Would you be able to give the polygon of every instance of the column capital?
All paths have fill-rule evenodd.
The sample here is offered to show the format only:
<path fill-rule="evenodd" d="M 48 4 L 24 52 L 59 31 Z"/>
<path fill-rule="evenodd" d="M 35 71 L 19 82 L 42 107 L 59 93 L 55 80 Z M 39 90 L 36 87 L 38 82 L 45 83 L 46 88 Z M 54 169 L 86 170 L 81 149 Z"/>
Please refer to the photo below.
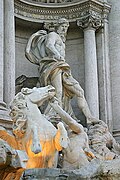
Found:
<path fill-rule="evenodd" d="M 94 11 L 86 11 L 88 12 L 83 12 L 83 15 L 78 19 L 77 20 L 77 24 L 80 28 L 84 30 L 87 29 L 95 29 L 96 30 L 103 26 L 102 18 L 101 15 Z"/>

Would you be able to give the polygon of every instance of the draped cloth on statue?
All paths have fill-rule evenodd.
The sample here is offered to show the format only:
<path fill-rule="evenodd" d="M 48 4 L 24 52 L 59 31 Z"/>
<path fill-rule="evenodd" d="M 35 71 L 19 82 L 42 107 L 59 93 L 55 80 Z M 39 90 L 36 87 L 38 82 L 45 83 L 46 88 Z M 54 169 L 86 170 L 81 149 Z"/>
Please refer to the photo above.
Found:
<path fill-rule="evenodd" d="M 42 58 L 43 58 L 48 55 L 46 54 L 45 49 L 45 40 L 47 36 L 47 32 L 44 30 L 40 30 L 38 31 L 32 35 L 31 36 L 28 41 L 26 48 L 25 54 L 28 60 L 32 63 L 39 65 L 40 62 Z"/>

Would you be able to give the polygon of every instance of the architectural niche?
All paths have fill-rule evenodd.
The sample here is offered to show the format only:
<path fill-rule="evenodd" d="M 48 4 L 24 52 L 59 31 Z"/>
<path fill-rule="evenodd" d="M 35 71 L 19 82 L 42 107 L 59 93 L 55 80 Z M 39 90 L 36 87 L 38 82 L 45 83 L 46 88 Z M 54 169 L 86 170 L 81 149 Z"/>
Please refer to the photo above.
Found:
<path fill-rule="evenodd" d="M 79 0 L 65 1 L 66 0 L 60 2 L 56 1 L 38 1 L 28 0 L 30 1 L 22 0 L 15 0 L 15 16 L 21 19 L 32 22 L 44 23 L 49 24 L 57 21 L 58 18 L 63 17 L 69 20 L 69 22 L 76 22 L 80 29 L 84 30 L 84 44 L 85 46 L 84 51 L 85 57 L 84 55 L 85 63 L 85 88 L 86 96 L 90 106 L 93 110 L 93 114 L 95 113 L 96 117 L 99 117 L 99 106 L 100 108 L 100 118 L 104 119 L 110 128 L 112 130 L 111 99 L 110 89 L 110 85 L 109 70 L 109 57 L 107 36 L 108 32 L 108 17 L 111 7 L 111 5 L 104 0 L 85 0 L 77 1 Z M 97 60 L 96 43 L 96 34 L 97 30 L 102 31 L 100 37 L 101 38 L 100 42 L 102 42 L 101 47 L 105 47 L 100 58 L 104 57 L 101 62 Z M 104 86 L 100 90 L 98 86 L 99 82 L 98 79 L 99 77 L 103 79 Z M 107 72 L 101 73 L 99 63 L 106 64 L 105 71 Z M 90 51 L 88 51 L 89 47 L 93 47 L 95 47 L 91 49 L 92 53 L 92 57 L 90 54 Z M 91 67 L 91 59 L 94 60 L 94 66 Z M 91 71 L 88 70 L 92 68 L 93 75 L 91 75 Z M 92 80 L 94 82 L 91 87 Z M 93 93 L 93 86 L 95 91 Z M 97 68 L 97 62 L 98 64 L 98 71 Z M 94 46 L 93 46 L 92 42 L 94 42 Z M 105 109 L 101 112 L 101 109 Z M 96 102 L 94 104 L 91 102 Z M 95 107 L 96 113 L 94 110 Z"/>

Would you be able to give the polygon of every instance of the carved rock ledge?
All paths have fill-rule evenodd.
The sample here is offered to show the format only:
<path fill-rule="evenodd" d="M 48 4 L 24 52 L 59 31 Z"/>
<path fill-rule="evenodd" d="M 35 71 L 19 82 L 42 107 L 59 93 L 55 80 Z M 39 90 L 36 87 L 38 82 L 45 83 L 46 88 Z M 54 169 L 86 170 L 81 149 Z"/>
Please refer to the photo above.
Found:
<path fill-rule="evenodd" d="M 74 179 L 79 180 L 89 180 L 87 179 L 97 180 L 102 179 L 100 180 L 109 179 L 113 180 L 112 179 L 116 180 L 120 179 L 120 165 L 119 160 L 107 161 L 103 161 L 96 160 L 92 161 L 90 165 L 86 167 L 84 167 L 78 170 L 73 170 L 73 171 L 61 169 L 29 169 L 24 172 L 21 179 L 24 180 L 28 179 L 31 180 L 35 179 L 36 180 L 44 179 L 49 180 L 70 180 Z"/>

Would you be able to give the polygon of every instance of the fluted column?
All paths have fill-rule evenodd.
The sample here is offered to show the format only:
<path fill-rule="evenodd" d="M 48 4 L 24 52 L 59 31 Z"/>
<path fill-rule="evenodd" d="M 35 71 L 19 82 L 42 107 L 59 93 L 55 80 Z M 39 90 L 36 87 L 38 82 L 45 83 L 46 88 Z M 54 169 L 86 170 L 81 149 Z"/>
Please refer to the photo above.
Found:
<path fill-rule="evenodd" d="M 80 18 L 77 22 L 78 26 L 83 29 L 84 33 L 84 50 L 85 68 L 85 93 L 86 99 L 87 101 L 92 114 L 94 117 L 99 118 L 99 105 L 98 88 L 98 78 L 97 63 L 96 46 L 96 40 L 95 33 L 96 29 L 100 27 L 101 26 L 101 22 L 100 18 L 95 18 L 95 13 L 94 16 L 90 13 L 84 17 Z"/>
<path fill-rule="evenodd" d="M 1 0 L 0 3 L 0 110 L 5 110 L 6 105 L 3 101 L 3 77 L 4 63 L 4 3 L 3 5 L 4 1 L 5 0 Z"/>
<path fill-rule="evenodd" d="M 4 0 L 5 12 L 5 19 L 4 17 L 5 27 L 4 29 L 5 31 L 4 47 L 5 57 L 4 55 L 5 60 L 4 65 L 4 74 L 5 78 L 4 79 L 4 99 L 7 104 L 8 105 L 14 97 L 15 93 L 15 36 L 14 19 L 14 0 Z"/>

